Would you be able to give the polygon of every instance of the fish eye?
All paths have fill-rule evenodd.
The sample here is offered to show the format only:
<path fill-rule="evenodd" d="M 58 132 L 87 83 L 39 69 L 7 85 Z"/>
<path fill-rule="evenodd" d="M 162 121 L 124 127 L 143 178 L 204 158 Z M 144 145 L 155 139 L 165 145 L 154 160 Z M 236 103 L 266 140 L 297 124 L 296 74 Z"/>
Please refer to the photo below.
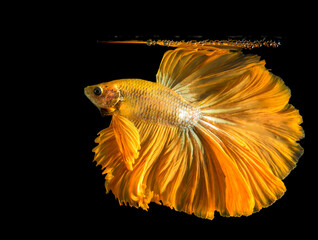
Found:
<path fill-rule="evenodd" d="M 96 96 L 98 96 L 102 94 L 102 88 L 100 87 L 95 87 L 93 91 Z"/>

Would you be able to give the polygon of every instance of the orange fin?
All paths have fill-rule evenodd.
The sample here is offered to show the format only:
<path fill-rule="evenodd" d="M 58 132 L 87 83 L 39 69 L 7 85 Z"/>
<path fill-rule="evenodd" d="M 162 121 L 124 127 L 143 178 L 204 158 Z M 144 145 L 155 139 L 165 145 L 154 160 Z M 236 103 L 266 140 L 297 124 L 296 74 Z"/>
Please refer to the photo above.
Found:
<path fill-rule="evenodd" d="M 117 114 L 114 114 L 112 120 L 112 124 L 111 122 L 114 132 L 114 133 L 119 150 L 121 153 L 124 161 L 128 170 L 133 170 L 133 164 L 135 163 L 135 159 L 139 157 L 140 143 L 139 132 L 132 122 L 126 118 Z"/>
<path fill-rule="evenodd" d="M 157 82 L 169 87 L 188 101 L 200 108 L 202 115 L 194 131 L 197 135 L 205 154 L 205 163 L 198 166 L 212 166 L 203 168 L 203 175 L 208 176 L 211 180 L 201 184 L 203 190 L 213 182 L 217 182 L 212 193 L 199 197 L 213 203 L 213 195 L 220 197 L 213 206 L 203 204 L 197 207 L 201 208 L 201 217 L 203 212 L 211 213 L 211 209 L 218 210 L 222 215 L 233 216 L 248 215 L 270 205 L 282 196 L 286 190 L 285 186 L 281 179 L 285 178 L 296 165 L 297 161 L 302 154 L 304 149 L 296 142 L 304 136 L 303 130 L 300 126 L 302 119 L 297 110 L 289 104 L 290 92 L 281 79 L 268 71 L 265 67 L 265 61 L 260 61 L 259 56 L 245 55 L 240 52 L 229 52 L 217 49 L 213 51 L 179 48 L 172 51 L 166 52 L 161 62 L 157 75 Z M 212 181 L 211 176 L 217 176 Z"/>
<path fill-rule="evenodd" d="M 99 136 L 94 141 L 99 144 L 92 150 L 95 154 L 94 158 L 94 162 L 98 165 L 100 165 L 103 170 L 103 174 L 107 174 L 105 178 L 105 184 L 106 192 L 108 193 L 110 189 L 110 185 L 109 184 L 113 177 L 113 173 L 112 175 L 113 170 L 119 168 L 117 167 L 124 165 L 121 168 L 127 169 L 123 163 L 123 159 L 122 155 L 119 150 L 116 140 L 113 128 L 114 127 L 110 126 L 102 130 L 98 134 Z"/>
<path fill-rule="evenodd" d="M 190 102 L 196 102 L 205 99 L 208 95 L 210 97 L 219 92 L 220 86 L 226 86 L 233 82 L 234 79 L 247 69 L 254 65 L 264 65 L 264 63 L 259 61 L 259 57 L 257 56 L 245 55 L 240 52 L 225 52 L 222 50 L 209 51 L 205 50 L 179 48 L 165 53 L 156 76 L 158 82 L 172 89 L 181 95 Z"/>
<path fill-rule="evenodd" d="M 270 205 L 282 196 L 286 190 L 283 180 L 296 165 L 297 161 L 303 153 L 302 147 L 297 142 L 305 135 L 301 127 L 302 118 L 297 110 L 289 104 L 290 92 L 281 79 L 271 73 L 261 64 L 252 64 L 243 71 L 232 71 L 232 77 L 219 82 L 214 92 L 197 103 L 201 109 L 202 116 L 196 127 L 209 138 L 212 146 L 220 147 L 219 154 L 216 154 L 215 160 L 230 158 L 235 167 L 235 172 L 243 177 L 252 194 L 255 203 L 253 207 L 254 212 Z M 215 152 L 218 148 L 212 147 L 210 151 Z M 208 151 L 208 143 L 204 148 Z M 213 145 L 213 141 L 219 144 Z"/>
<path fill-rule="evenodd" d="M 201 111 L 204 116 L 202 120 L 209 123 L 216 135 L 225 142 L 232 141 L 237 150 L 244 149 L 254 155 L 276 176 L 283 180 L 295 166 L 303 151 L 302 147 L 296 142 L 305 136 L 301 127 L 302 119 L 297 109 L 288 103 L 290 96 L 290 92 L 282 80 L 278 77 L 272 74 L 263 66 L 253 66 L 245 73 L 241 74 L 237 80 L 228 86 L 225 84 L 220 86 L 220 92 L 214 94 L 200 102 Z M 240 150 L 237 156 L 243 156 Z"/>
<path fill-rule="evenodd" d="M 219 209 L 220 214 L 226 216 L 234 216 L 249 215 L 253 213 L 253 210 L 255 201 L 250 187 L 243 174 L 239 170 L 237 165 L 226 152 L 224 148 L 223 143 L 211 132 L 198 124 L 197 129 L 199 133 L 199 137 L 202 138 L 202 143 L 206 152 L 207 157 L 207 161 L 217 163 L 223 173 L 225 177 L 224 187 L 225 195 L 224 199 L 222 200 L 221 207 L 223 204 L 223 207 Z"/>

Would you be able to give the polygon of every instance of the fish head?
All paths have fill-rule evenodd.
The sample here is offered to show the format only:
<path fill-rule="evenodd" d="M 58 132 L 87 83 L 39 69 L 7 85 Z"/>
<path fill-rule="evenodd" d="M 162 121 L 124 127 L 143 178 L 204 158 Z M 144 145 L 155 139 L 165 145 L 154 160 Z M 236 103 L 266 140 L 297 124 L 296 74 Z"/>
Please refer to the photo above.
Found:
<path fill-rule="evenodd" d="M 85 95 L 89 98 L 89 99 L 100 111 L 102 116 L 109 115 L 110 115 L 119 109 L 122 98 L 120 92 L 120 91 L 115 83 L 109 82 L 105 82 L 107 83 L 102 83 L 86 87 L 84 90 Z"/>

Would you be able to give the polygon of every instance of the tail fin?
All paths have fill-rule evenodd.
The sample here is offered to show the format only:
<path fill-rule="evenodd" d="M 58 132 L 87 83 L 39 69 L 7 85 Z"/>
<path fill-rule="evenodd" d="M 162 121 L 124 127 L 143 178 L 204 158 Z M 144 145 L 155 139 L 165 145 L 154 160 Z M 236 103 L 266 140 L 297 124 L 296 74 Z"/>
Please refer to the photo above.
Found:
<path fill-rule="evenodd" d="M 225 195 L 224 202 L 226 210 L 218 209 L 222 214 L 231 216 L 248 215 L 270 205 L 284 194 L 286 189 L 282 181 L 296 165 L 297 161 L 303 153 L 303 148 L 297 143 L 305 134 L 300 126 L 302 119 L 297 110 L 289 104 L 290 92 L 281 79 L 268 71 L 265 67 L 265 61 L 260 61 L 258 56 L 244 55 L 239 52 L 210 51 L 193 49 L 180 49 L 166 52 L 157 73 L 157 81 L 171 88 L 201 109 L 202 116 L 195 129 L 204 149 L 206 161 L 211 162 L 216 166 L 220 167 L 221 171 L 225 176 Z"/>

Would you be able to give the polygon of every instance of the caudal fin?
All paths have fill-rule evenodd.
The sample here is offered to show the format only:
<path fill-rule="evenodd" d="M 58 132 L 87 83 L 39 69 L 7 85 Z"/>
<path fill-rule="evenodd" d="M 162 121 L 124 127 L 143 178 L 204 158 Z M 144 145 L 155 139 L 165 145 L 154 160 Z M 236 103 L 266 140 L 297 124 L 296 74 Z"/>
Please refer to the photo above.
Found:
<path fill-rule="evenodd" d="M 270 205 L 284 194 L 286 189 L 282 181 L 296 165 L 297 161 L 303 153 L 302 147 L 296 142 L 305 136 L 301 126 L 302 118 L 297 110 L 289 103 L 290 91 L 281 79 L 268 71 L 265 67 L 265 61 L 260 61 L 258 56 L 245 55 L 240 52 L 211 51 L 180 48 L 166 53 L 161 63 L 157 76 L 157 81 L 173 89 L 190 102 L 200 108 L 202 116 L 194 130 L 203 146 L 205 160 L 218 167 L 219 176 L 224 175 L 224 179 L 218 182 L 224 182 L 225 197 L 220 199 L 226 209 L 218 208 L 221 214 L 233 216 L 248 215 Z M 216 171 L 210 173 L 216 175 Z"/>

